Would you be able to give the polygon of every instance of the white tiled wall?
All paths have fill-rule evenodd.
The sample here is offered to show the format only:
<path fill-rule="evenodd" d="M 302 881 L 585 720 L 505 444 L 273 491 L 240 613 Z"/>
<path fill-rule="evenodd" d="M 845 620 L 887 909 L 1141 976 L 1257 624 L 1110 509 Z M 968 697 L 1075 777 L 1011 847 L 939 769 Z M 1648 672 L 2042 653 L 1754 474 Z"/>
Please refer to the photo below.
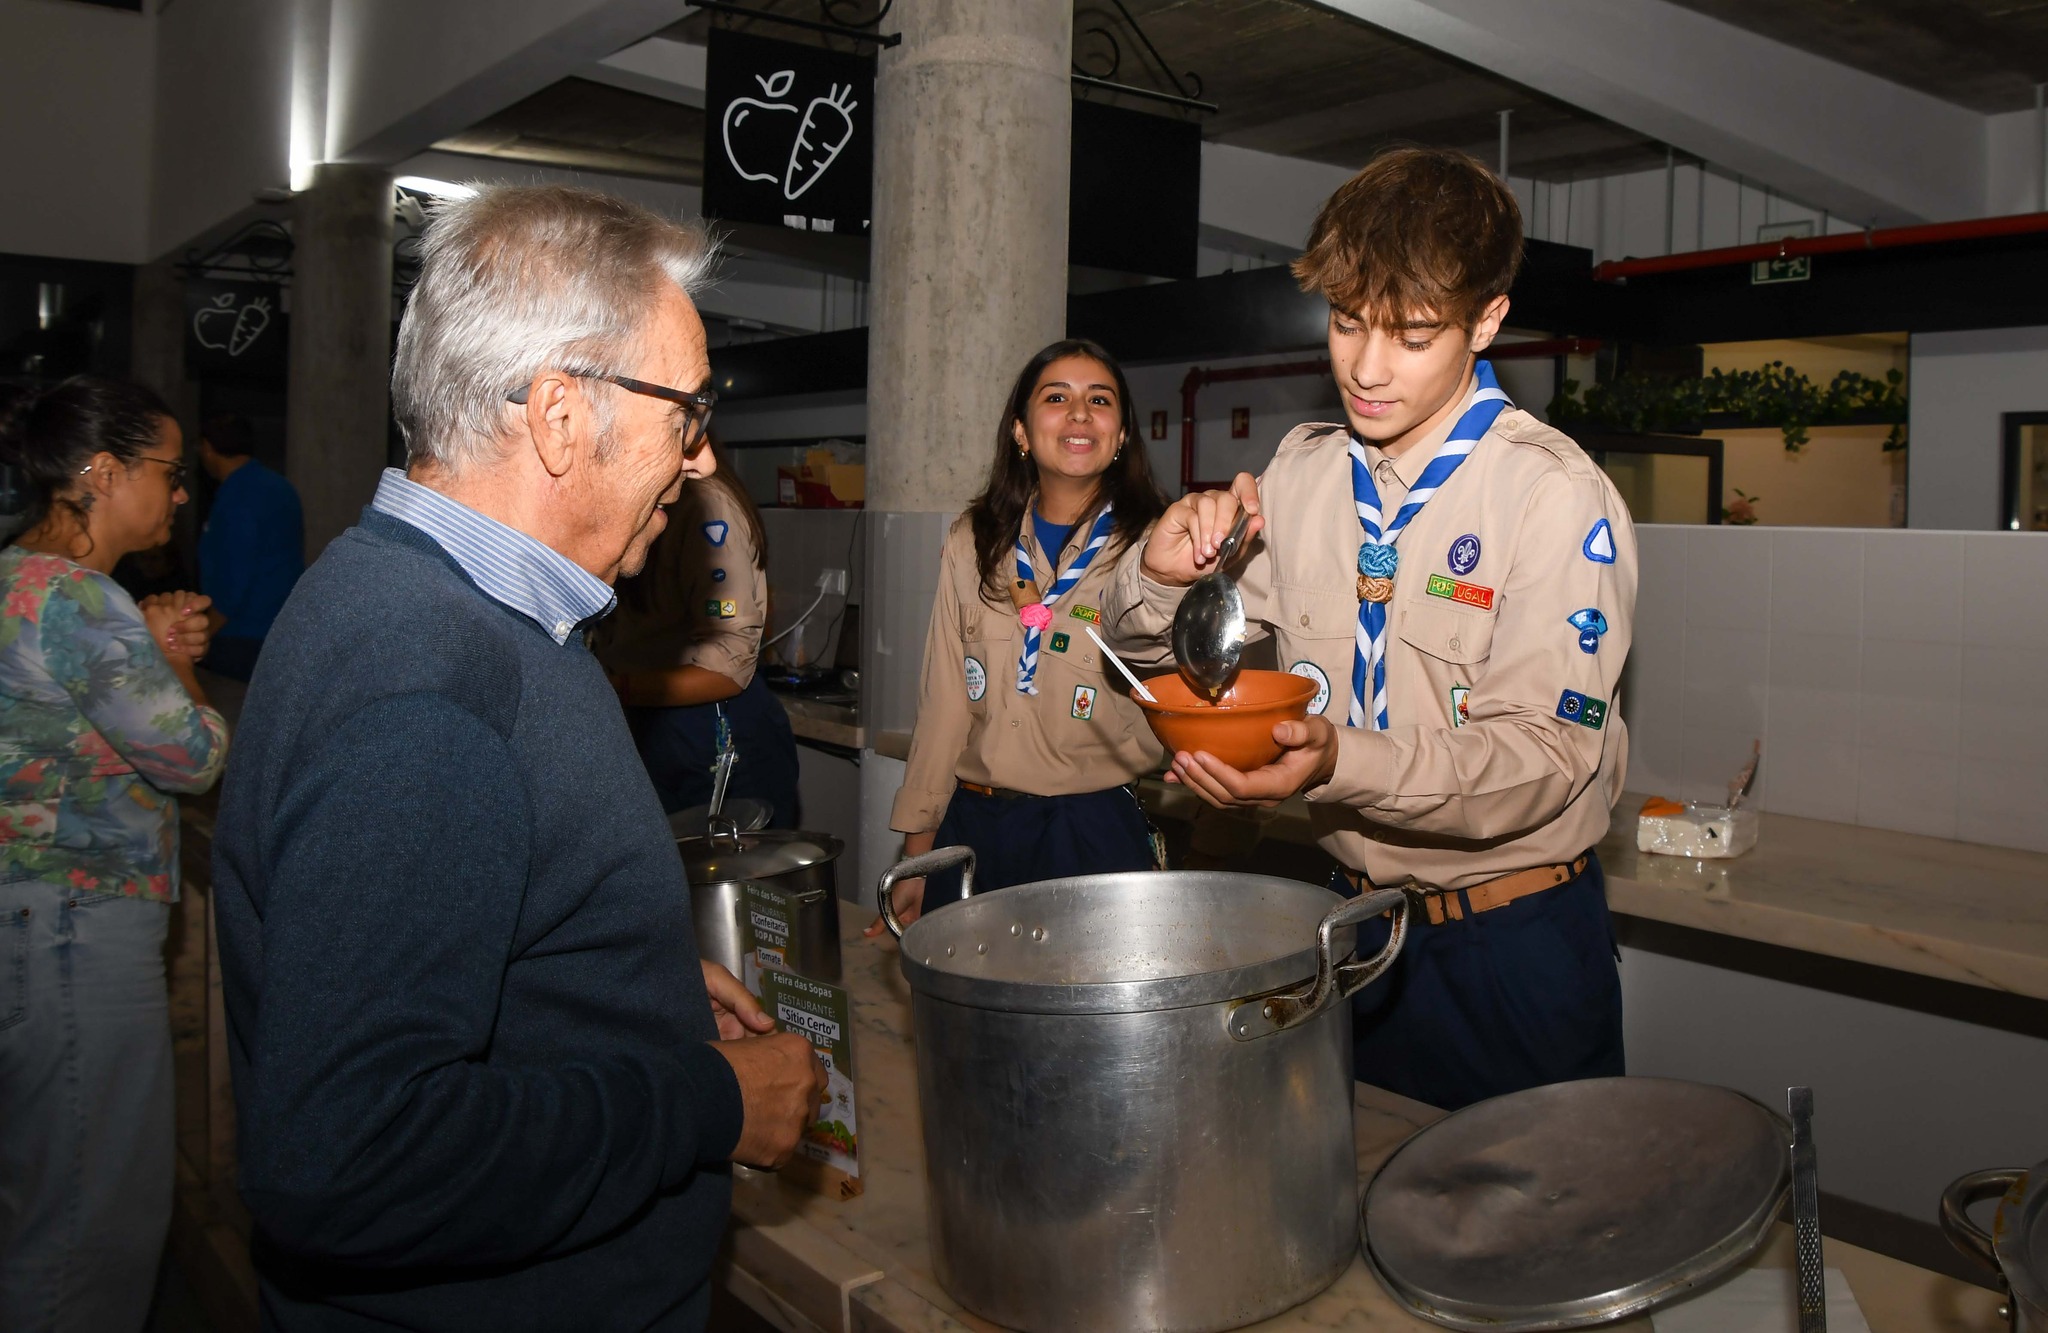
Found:
<path fill-rule="evenodd" d="M 2038 534 L 1644 525 L 1638 529 L 1642 566 L 1635 635 L 1621 696 L 1631 738 L 1630 788 L 1688 799 L 1720 798 L 1758 736 L 1765 745 L 1753 798 L 1765 810 L 2048 852 L 2048 538 Z"/>

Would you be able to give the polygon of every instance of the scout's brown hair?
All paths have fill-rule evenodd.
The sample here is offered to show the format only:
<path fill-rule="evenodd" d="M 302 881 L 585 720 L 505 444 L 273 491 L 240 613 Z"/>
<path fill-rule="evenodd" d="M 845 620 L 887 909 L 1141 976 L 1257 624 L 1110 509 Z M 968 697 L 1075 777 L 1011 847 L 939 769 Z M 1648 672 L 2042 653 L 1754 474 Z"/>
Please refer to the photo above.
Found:
<path fill-rule="evenodd" d="M 1015 381 L 995 436 L 995 453 L 987 483 L 967 509 L 983 597 L 1000 605 L 1013 576 L 1015 545 L 1038 488 L 1037 464 L 1017 450 L 1012 428 L 1026 418 L 1041 375 L 1054 362 L 1074 355 L 1099 362 L 1108 372 L 1117 392 L 1123 436 L 1121 452 L 1097 481 L 1097 491 L 1080 523 L 1093 524 L 1103 501 L 1114 504 L 1115 519 L 1109 542 L 1096 560 L 1114 559 L 1118 550 L 1135 542 L 1166 507 L 1150 469 L 1134 401 L 1122 368 L 1102 346 L 1087 339 L 1065 339 L 1044 347 L 1027 362 Z"/>
<path fill-rule="evenodd" d="M 1520 209 L 1509 187 L 1470 154 L 1441 148 L 1400 148 L 1379 155 L 1324 203 L 1311 229 L 1308 248 L 1291 267 L 1303 290 L 1322 293 L 1334 309 L 1385 329 L 1422 317 L 1469 331 L 1489 302 L 1510 290 L 1522 259 L 1523 237 Z"/>

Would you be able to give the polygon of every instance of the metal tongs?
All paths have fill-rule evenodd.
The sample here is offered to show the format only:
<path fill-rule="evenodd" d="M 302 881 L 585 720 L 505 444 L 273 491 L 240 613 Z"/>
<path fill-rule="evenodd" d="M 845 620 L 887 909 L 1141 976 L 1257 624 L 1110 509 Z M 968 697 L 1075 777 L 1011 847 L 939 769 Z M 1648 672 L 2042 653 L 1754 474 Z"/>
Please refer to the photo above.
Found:
<path fill-rule="evenodd" d="M 737 761 L 737 750 L 729 730 L 727 730 L 722 746 L 715 758 L 712 766 L 713 784 L 712 793 L 706 816 L 706 837 L 712 839 L 723 832 L 735 846 L 741 845 L 740 832 L 736 821 L 723 818 L 722 812 L 732 771 Z"/>

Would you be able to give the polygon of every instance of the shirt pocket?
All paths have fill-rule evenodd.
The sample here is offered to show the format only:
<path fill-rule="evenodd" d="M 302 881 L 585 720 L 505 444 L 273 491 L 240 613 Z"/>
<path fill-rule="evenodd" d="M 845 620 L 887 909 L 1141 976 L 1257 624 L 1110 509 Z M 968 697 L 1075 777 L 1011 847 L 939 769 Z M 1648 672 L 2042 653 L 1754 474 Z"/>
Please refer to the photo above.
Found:
<path fill-rule="evenodd" d="M 1496 613 L 1437 599 L 1416 599 L 1401 606 L 1396 634 L 1417 651 L 1447 663 L 1469 666 L 1485 662 L 1490 656 Z"/>
<path fill-rule="evenodd" d="M 1011 648 L 997 632 L 1000 627 L 984 607 L 970 611 L 960 624 L 963 679 L 955 687 L 963 689 L 969 713 L 977 718 L 984 718 L 989 710 L 992 692 L 1005 680 L 1014 688 L 1016 662 L 1007 658 Z"/>
<path fill-rule="evenodd" d="M 1273 595 L 1275 612 L 1274 631 L 1290 639 L 1356 639 L 1359 602 L 1353 590 L 1335 590 L 1283 585 L 1277 585 Z"/>

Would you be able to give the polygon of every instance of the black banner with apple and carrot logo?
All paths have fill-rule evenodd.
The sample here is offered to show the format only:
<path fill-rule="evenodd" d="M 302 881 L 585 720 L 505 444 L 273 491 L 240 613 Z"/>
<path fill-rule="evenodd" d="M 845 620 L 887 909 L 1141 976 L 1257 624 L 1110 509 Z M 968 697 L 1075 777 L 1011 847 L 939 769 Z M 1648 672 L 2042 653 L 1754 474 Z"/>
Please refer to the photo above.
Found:
<path fill-rule="evenodd" d="M 875 63 L 873 59 L 714 28 L 707 42 L 706 123 L 703 212 L 716 219 L 784 226 L 799 230 L 864 236 L 870 221 Z"/>
<path fill-rule="evenodd" d="M 185 357 L 187 377 L 197 380 L 224 379 L 283 379 L 287 371 L 287 326 L 279 284 L 189 277 L 185 280 Z"/>

